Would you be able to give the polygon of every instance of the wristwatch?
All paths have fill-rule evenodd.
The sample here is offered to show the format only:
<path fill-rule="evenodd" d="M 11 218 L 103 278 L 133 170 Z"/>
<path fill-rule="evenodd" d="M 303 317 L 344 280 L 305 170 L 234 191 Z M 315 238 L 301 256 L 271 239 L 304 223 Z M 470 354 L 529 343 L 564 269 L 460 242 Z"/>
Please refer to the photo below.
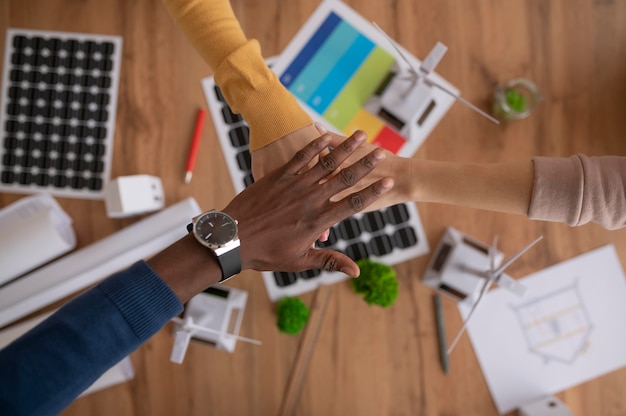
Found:
<path fill-rule="evenodd" d="M 192 233 L 199 243 L 208 248 L 214 253 L 219 263 L 222 273 L 222 277 L 219 282 L 223 282 L 241 271 L 240 241 L 238 237 L 238 225 L 237 221 L 227 214 L 216 210 L 212 210 L 203 213 L 192 219 L 192 222 L 187 226 L 187 230 Z"/>

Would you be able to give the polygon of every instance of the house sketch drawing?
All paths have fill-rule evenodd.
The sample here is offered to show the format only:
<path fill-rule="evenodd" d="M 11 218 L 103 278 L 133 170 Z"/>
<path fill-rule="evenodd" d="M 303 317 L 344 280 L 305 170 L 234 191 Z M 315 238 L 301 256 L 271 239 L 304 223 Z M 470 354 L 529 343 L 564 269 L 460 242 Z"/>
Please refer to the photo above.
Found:
<path fill-rule="evenodd" d="M 515 313 L 531 353 L 536 354 L 543 358 L 545 363 L 555 361 L 570 365 L 590 348 L 593 326 L 578 287 L 578 282 L 576 278 L 572 284 L 552 292 L 544 294 L 529 301 L 516 306 L 511 306 Z"/>

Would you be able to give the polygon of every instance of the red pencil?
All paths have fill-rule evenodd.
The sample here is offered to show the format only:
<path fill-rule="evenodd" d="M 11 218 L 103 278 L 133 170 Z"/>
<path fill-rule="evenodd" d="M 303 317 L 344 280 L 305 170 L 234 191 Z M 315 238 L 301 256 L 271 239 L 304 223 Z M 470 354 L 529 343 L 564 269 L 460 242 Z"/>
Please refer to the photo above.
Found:
<path fill-rule="evenodd" d="M 192 176 L 201 137 L 206 111 L 205 109 L 201 108 L 198 112 L 197 118 L 191 145 L 186 166 L 185 183 L 190 183 Z"/>

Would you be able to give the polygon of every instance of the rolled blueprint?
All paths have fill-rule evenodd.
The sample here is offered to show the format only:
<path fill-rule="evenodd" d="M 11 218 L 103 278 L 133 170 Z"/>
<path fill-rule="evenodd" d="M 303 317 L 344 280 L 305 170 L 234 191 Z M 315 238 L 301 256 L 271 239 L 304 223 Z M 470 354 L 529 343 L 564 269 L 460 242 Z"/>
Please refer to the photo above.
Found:
<path fill-rule="evenodd" d="M 188 198 L 137 222 L 111 235 L 73 252 L 24 276 L 0 288 L 0 328 L 18 319 L 66 297 L 99 281 L 139 260 L 152 256 L 187 234 L 186 225 L 201 212 L 194 198 Z"/>

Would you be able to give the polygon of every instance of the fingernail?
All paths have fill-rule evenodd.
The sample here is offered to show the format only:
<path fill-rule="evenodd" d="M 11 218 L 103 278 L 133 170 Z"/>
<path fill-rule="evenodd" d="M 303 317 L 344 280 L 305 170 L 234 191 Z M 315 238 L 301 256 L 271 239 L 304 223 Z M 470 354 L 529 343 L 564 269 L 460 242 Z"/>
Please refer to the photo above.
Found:
<path fill-rule="evenodd" d="M 374 151 L 373 155 L 377 160 L 381 160 L 385 158 L 385 154 L 383 150 L 379 148 Z"/>
<path fill-rule="evenodd" d="M 366 140 L 367 136 L 366 136 L 365 132 L 361 131 L 362 130 L 357 130 L 353 135 L 354 139 L 359 143 L 360 143 Z"/>
<path fill-rule="evenodd" d="M 321 123 L 320 122 L 316 122 L 315 125 L 316 128 L 320 134 L 323 134 L 328 132 L 328 131 L 325 126 Z"/>
<path fill-rule="evenodd" d="M 394 186 L 394 180 L 391 178 L 384 178 L 381 183 L 381 184 L 384 189 L 388 189 Z"/>
<path fill-rule="evenodd" d="M 340 269 L 340 273 L 341 272 L 353 278 L 357 277 L 358 276 L 354 276 L 351 269 L 347 267 L 344 267 Z"/>

